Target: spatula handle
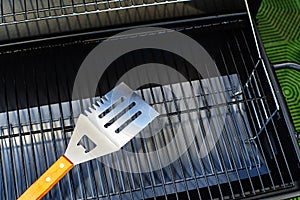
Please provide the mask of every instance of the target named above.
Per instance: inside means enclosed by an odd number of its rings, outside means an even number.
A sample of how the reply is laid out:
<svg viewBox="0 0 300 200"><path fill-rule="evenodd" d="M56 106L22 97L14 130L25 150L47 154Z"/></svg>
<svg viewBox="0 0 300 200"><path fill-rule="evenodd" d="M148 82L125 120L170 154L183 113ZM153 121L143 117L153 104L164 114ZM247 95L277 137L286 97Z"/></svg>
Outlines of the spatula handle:
<svg viewBox="0 0 300 200"><path fill-rule="evenodd" d="M49 192L60 179L68 172L72 169L74 165L68 158L63 155L37 180L17 199L22 200L29 200L40 199Z"/></svg>

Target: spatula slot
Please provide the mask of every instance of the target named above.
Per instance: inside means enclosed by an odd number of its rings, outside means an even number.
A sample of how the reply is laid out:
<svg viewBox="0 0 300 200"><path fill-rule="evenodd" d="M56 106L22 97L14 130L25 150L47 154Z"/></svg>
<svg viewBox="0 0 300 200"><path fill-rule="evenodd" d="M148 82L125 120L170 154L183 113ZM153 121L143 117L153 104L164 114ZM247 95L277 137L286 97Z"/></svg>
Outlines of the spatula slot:
<svg viewBox="0 0 300 200"><path fill-rule="evenodd" d="M84 135L77 144L77 146L81 145L85 150L85 153L87 153L94 149L97 145L86 135Z"/></svg>
<svg viewBox="0 0 300 200"><path fill-rule="evenodd" d="M115 133L119 133L132 122L142 114L142 113L143 112L139 111L137 112L130 118L117 129L116 128Z"/></svg>
<svg viewBox="0 0 300 200"><path fill-rule="evenodd" d="M126 107L114 117L107 123L103 126L106 128L107 128L111 125L118 119L127 112L133 108L136 104L137 103L133 102Z"/></svg>
<svg viewBox="0 0 300 200"><path fill-rule="evenodd" d="M125 97L121 97L109 107L105 110L97 117L102 118L105 116L110 112L121 103L125 101L123 100L127 99Z"/></svg>

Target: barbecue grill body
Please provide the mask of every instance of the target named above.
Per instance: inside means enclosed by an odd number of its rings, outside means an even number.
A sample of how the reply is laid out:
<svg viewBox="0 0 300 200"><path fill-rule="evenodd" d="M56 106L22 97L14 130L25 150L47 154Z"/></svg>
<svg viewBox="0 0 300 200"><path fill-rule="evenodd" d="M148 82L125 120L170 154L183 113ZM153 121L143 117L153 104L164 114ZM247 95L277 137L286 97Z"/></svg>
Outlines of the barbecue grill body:
<svg viewBox="0 0 300 200"><path fill-rule="evenodd" d="M179 199L240 198L259 198L299 190L299 152L294 135L295 131L293 127L281 92L261 44L253 18L257 10L258 2L251 2L247 7L244 1L235 1L230 7L227 1L171 2L164 2L154 5L156 1L117 1L106 4L96 1L77 4L65 1L63 6L57 2L43 5L38 1L24 7L24 1L14 7L1 0L0 40L1 79L0 88L0 145L0 193L1 199L15 199L44 171L63 153L74 127L76 119L81 112L90 105L90 101L82 97L76 102L72 103L72 88L79 67L91 50L107 38L117 33L134 28L149 26L161 27L176 30L196 40L213 58L221 74L219 80L224 81L226 88L220 93L225 94L226 126L222 138L209 156L202 158L197 157L197 144L179 159L170 165L156 171L144 173L121 172L108 167L98 160L82 164L69 173L46 197L46 199L112 199L175 198ZM202 79L192 66L182 58L162 50L144 49L128 53L120 57L109 66L100 80L100 84L96 96L104 94L112 88L121 76L136 66L149 63L158 63L170 66L187 78L187 82L161 86L151 84L142 86L137 92L153 106L166 114L165 120L171 124L161 134L167 137L173 134L172 128L178 122L186 132L186 122L190 127L209 118L207 113L219 113L222 106L213 100L217 94L205 93L205 89L215 84L216 79ZM137 140L125 147L133 151L141 150L146 151L164 145L167 140L155 138L151 141ZM126 168L135 167L140 163L146 165L147 159L134 158ZM129 159L123 155L118 154L105 158L108 163L115 159ZM206 131L204 121L200 126L199 137ZM129 2L136 2L135 7Z"/></svg>

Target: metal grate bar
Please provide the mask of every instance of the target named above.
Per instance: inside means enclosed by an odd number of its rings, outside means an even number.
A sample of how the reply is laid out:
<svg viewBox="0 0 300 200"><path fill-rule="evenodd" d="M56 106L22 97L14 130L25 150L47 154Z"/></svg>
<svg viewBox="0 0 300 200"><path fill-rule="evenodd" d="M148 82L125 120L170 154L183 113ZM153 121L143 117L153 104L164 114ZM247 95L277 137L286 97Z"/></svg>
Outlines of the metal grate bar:
<svg viewBox="0 0 300 200"><path fill-rule="evenodd" d="M164 93L161 87L161 90L165 107L165 108L168 114L170 111L167 106L166 102L166 98L164 94L165 92ZM187 152L188 160L188 162L193 172L195 172L195 170L191 161L191 159L189 153L190 152ZM181 173L184 179L186 179L183 168L181 159L179 159L180 169L181 169ZM186 182L184 182L186 190L186 193L189 200L190 198L189 189ZM177 106L174 101L174 105L177 112L179 111ZM194 176L195 185L197 186L198 184ZM170 85L171 91L173 91L172 85ZM187 146L186 141L184 141L184 145ZM170 78L168 75L168 80L170 83ZM178 119L180 119L180 115L178 113ZM180 150L176 149L177 151L176 153L178 154L180 152L177 152ZM183 98L185 98L184 92L183 94ZM176 98L173 94L173 98L175 99ZM173 137L175 136L173 131ZM199 189L198 192L199 197L200 197L199 193ZM181 90L182 89L182 85L179 86L181 86ZM165 57L164 59L166 59ZM182 92L182 90L180 91ZM182 131L184 131L183 129ZM161 78L160 79L161 81Z"/></svg>
<svg viewBox="0 0 300 200"><path fill-rule="evenodd" d="M251 52L249 46L249 45L245 36L244 32L242 32L242 37L246 47L249 54L249 56ZM265 187L261 175L259 175L259 180L262 187L260 188L264 191L265 191ZM256 133L257 133L257 129L256 129L254 120L252 115L250 115L251 121ZM274 182L272 177L270 173L269 176L271 183L272 186L270 187L274 188ZM252 56L250 56L252 63L253 65L255 62ZM260 141L258 141L260 149L262 148L262 145ZM262 156L264 157L265 160L266 157L264 152L262 152ZM250 109L250 105L248 103L247 105L248 109ZM267 162L266 165L269 170L268 164ZM238 41L236 37L236 41L238 44ZM245 92L244 89L243 92Z"/></svg>
<svg viewBox="0 0 300 200"><path fill-rule="evenodd" d="M251 179L251 177L249 173L248 169L246 169L247 171L248 178L252 191L252 193L256 194L255 193L255 189L254 191L253 183ZM230 53L230 56L234 66L235 66L236 70L238 71L234 57L230 47L228 49ZM245 195L245 191L244 193L243 185L240 183L242 194L243 198ZM236 118L233 119L235 125L239 123L238 122ZM243 162L246 162L245 159L246 154L242 156ZM243 65L243 68L246 69L246 67L247 66ZM226 71L228 71L228 67L226 67ZM237 66L240 68L242 68L242 66ZM250 148L252 152L252 148ZM227 45L229 45L228 42ZM248 103L247 101L246 104ZM252 100L251 102L253 102Z"/></svg>
<svg viewBox="0 0 300 200"><path fill-rule="evenodd" d="M151 190L155 199L157 197L154 187L155 184L153 180L154 178L155 180L152 167L150 163L152 161L150 161L151 159L147 153L147 165L150 170L151 171L147 173L147 177L149 178L151 185ZM164 178L164 173L162 169L162 166L160 162L161 160L159 154L157 153L158 160L161 167L160 168L159 173L162 178L163 182L162 186L163 194L166 200L168 198L165 185L166 183L165 179ZM149 152L149 148L146 143L147 142L142 141L143 145L142 144L143 150L143 152ZM156 140L153 138L151 138L151 143L155 144L154 145L154 149L158 149L158 145L156 144ZM146 99L145 95L146 95L142 89L140 93L144 100L145 99ZM154 95L153 96L153 91L151 88L151 97L153 102L155 102ZM137 143L132 142L131 144L133 144L134 148L132 149L137 150L138 148L135 144ZM144 176L140 175L141 185L141 186L145 185L142 183L144 182L142 177ZM137 76L139 83L141 83L141 81L140 76ZM141 168L139 164L138 166L139 168L139 172L141 172ZM134 60L134 64L137 65L135 58ZM148 81L151 79L147 75ZM154 131L150 128L152 127L149 127L150 131ZM145 195L144 193L143 198ZM128 67L127 70L129 70ZM143 190L144 186L142 189ZM176 191L176 186L175 189Z"/></svg>
<svg viewBox="0 0 300 200"><path fill-rule="evenodd" d="M196 170L193 163L193 159L192 161L190 154L189 156L189 150L188 152L189 158L188 158L190 163L191 163L192 172L193 172L194 179L197 190L197 193L200 200L201 198L201 197L199 189L199 185L195 177L196 177ZM186 95L183 88L182 83L180 83L180 86L181 92L183 95L185 107L189 110L190 110L190 108L187 101L186 100ZM190 113L188 113L188 117L191 122L192 118L192 116L191 118ZM191 125L193 133L194 131L195 133L195 128L194 130L193 125ZM195 96L193 94L194 99L193 97L194 100L195 106L196 104ZM192 86L191 82L189 82L191 87L190 89L192 90ZM197 151L197 155L200 159L199 155L199 152ZM176 65L176 69L178 70L178 65ZM194 145L197 143L193 142ZM185 68L186 70L186 66L185 64ZM185 145L187 146L186 142ZM197 148L195 149L197 150Z"/></svg>
<svg viewBox="0 0 300 200"><path fill-rule="evenodd" d="M225 172L229 187L230 187L230 191L233 198L234 196L234 195L232 187L230 181L231 183L226 166L225 168L224 167L225 171ZM223 154L221 153L220 156L222 165L225 166L225 162L223 156ZM213 104L217 104L216 100L214 95L212 96L213 100ZM217 107L217 112L218 112L220 116L221 114L220 107ZM218 152L221 152L223 151L220 148L218 144L217 145ZM213 89L213 84L209 78L209 83ZM223 92L225 91L221 92L221 94L225 99L225 92ZM220 81L220 77L217 77L219 83L223 82L222 81L221 79ZM206 70L209 75L209 70L206 65ZM215 130L222 129L219 127L215 127ZM227 155L228 157L228 151L230 150L225 149ZM222 142L224 143L223 137L221 137ZM217 125L213 124L216 126L220 126L219 124ZM237 176L238 174L238 179L240 179L238 173ZM223 194L222 196L224 196Z"/></svg>
<svg viewBox="0 0 300 200"><path fill-rule="evenodd" d="M258 101L257 104L259 115L257 116L261 116L258 118L264 123L268 122L269 120L273 121L273 115L274 114L271 115L270 108L268 104L266 104L266 108L267 107L269 112L267 113L266 111L265 104L260 101L261 104L260 105ZM248 90L251 89L254 96L258 95L260 96L261 95L259 91L261 91L262 94L264 94L264 91L262 87L260 79L258 75L255 76L255 73L257 73L257 71L255 71L253 78L254 82L253 84L251 80L250 83L251 87L249 88L247 88L247 92L250 96L251 95L251 91ZM270 145L270 148L272 153L274 157L275 163L279 173L278 173L282 183L280 184L284 184L284 183L277 158L276 155L275 150L273 147L273 145ZM269 132L266 126L265 125L265 130L269 144L272 144L272 141L270 137L271 133L269 133ZM280 143L278 135L276 135L277 138L279 142ZM262 115L266 117L266 119L263 119ZM264 65L263 60L261 64ZM269 119L268 114L271 116L270 118ZM278 130L274 129L275 132L278 132L276 131ZM260 90L258 90L258 88L262 89ZM249 73L250 77L252 76ZM274 101L277 101L275 98ZM286 160L285 155L284 158ZM255 109L254 105L253 108ZM258 134L255 135L258 136ZM286 161L285 163L287 165ZM272 87L271 90L273 89ZM263 106L258 106L261 105ZM254 87L253 85L254 83ZM258 86L259 83L259 87Z"/></svg>
<svg viewBox="0 0 300 200"><path fill-rule="evenodd" d="M219 177L217 176L217 172L215 164L214 164L212 156L209 153L209 160L210 166L212 169L214 175L217 181L218 191L219 189L220 195L221 196L225 196L222 193L222 189L220 185ZM202 91L205 95L203 88L203 86L200 80L199 82L201 90L201 93ZM203 99L204 101L204 105L207 109L208 108L208 104L205 98ZM202 121L201 119L201 129L205 130L204 126L205 126ZM206 142L205 144L206 152L210 152L209 151L207 147L208 146L209 146ZM201 113L199 113L199 121L201 118ZM202 135L201 133L202 140L205 140ZM213 138L214 140L214 135Z"/></svg>
<svg viewBox="0 0 300 200"><path fill-rule="evenodd" d="M276 109L273 109L276 111L272 111L269 105L265 100L265 103L261 101L262 109L264 113L260 113L261 115L259 116L266 116L266 120L265 123L270 119L272 122L273 127L275 127L273 114L271 113L277 111L278 106L276 106ZM258 72L256 71L257 76L254 76L254 82L255 86L251 89L254 90L256 90L256 93L254 92L255 95L257 92L259 96L263 95L264 97L265 93L264 90L262 86L261 79L258 75ZM279 174L282 183L283 186L285 182L283 179L282 173L281 173L277 158L274 152L273 145L270 145L271 150L275 157L274 158ZM281 142L279 138L277 129L275 128L274 130L277 140L279 144L280 150L282 152L284 152L282 146ZM287 161L285 155L283 157L284 161L284 165L285 163L287 170L288 168L289 177L291 181L293 180L291 175ZM266 133L269 143L272 144L271 141L269 134L270 135L274 135L269 132L267 128L266 129ZM262 62L261 64L264 69L265 67L265 65L263 60L260 61ZM276 105L278 104L277 101L278 101L275 97L274 102ZM272 90L272 94L274 94L273 87L269 88ZM248 51L249 51L249 47L247 46ZM251 56L252 60L254 59ZM263 71L266 73L266 70ZM245 37L243 37L245 41ZM259 134L255 135L258 136L258 135ZM237 37L236 40L237 42Z"/></svg>
<svg viewBox="0 0 300 200"><path fill-rule="evenodd" d="M186 193L188 199L190 199L189 189L187 184L185 180L187 180L186 179L183 167L182 161L180 158L178 159L180 168L180 172L182 176L184 181L184 185ZM160 87L163 99L164 105L165 108L167 113L169 113L171 112L168 108L166 101L167 100L165 94L166 96L165 92L162 87ZM195 171L192 165L190 156L188 151L187 150L188 161L189 165L193 172L194 171ZM180 113L179 112L178 106L176 105L175 101L173 101L175 109L175 113L176 112ZM172 125L172 138L173 137L175 137L174 129ZM173 90L172 85L170 83L170 88L172 92ZM179 151L177 147L176 150L176 154L179 154ZM170 117L168 117L169 123L173 124L171 122L171 121ZM162 79L158 73L159 80L163 80ZM168 82L170 82L171 81L169 75L168 78ZM180 120L180 116L178 113L177 118L178 116L178 120ZM165 62L167 58L164 56L163 58ZM184 141L184 145L187 146L185 139ZM173 99L177 98L174 95L173 94ZM182 97L185 98L184 93ZM195 181L195 182L197 186L197 181ZM182 131L184 131L183 128ZM179 145L178 143L177 145ZM195 178L194 180L196 180ZM182 91L181 92L182 94Z"/></svg>
<svg viewBox="0 0 300 200"><path fill-rule="evenodd" d="M269 117L268 119L268 115L270 116L274 115L271 113L274 113L265 99L264 104L262 101L261 104L263 108L264 112L264 113L268 121L270 119L273 127L277 127L275 126L274 117ZM261 77L257 74L258 75L254 76L255 82L254 81L256 90L259 96L264 96L266 95L262 85ZM285 155L283 155L284 163L288 172L290 181L293 182L293 180L290 169L288 168L290 168ZM282 149L282 144L279 137L278 130L275 128L274 131L280 148L280 152L284 152L283 147ZM279 109L278 106L278 101L276 97L274 99L276 106L275 112ZM265 64L263 60L261 60L263 68L265 73L267 73L265 68L266 68ZM286 181L283 180L283 179L281 171L279 171L280 176L283 182L283 186ZM272 90L272 94L276 93L275 92L272 85L272 87L269 89ZM244 34L243 33L243 38L247 43L247 41ZM249 47L247 44L247 49L250 54L250 52ZM276 158L275 159L276 163L278 162ZM267 78L269 75L266 74ZM253 61L252 55L251 58ZM237 42L237 37L236 40Z"/></svg>
<svg viewBox="0 0 300 200"><path fill-rule="evenodd" d="M239 69L235 61L233 53L231 49L232 47L227 42L227 49L230 53L232 61L233 61L233 64L236 70L238 71ZM257 123L256 120L258 119L254 119L254 118L251 114L250 117L252 124L254 127L255 129L255 124ZM253 183L251 180L251 178L249 178L249 182L251 186L252 190L251 192L254 194L255 194L255 191ZM243 70L245 70L248 75L248 70L244 62L244 66ZM244 95L246 93L244 87L241 88L241 89ZM252 108L250 107L248 102L246 102L246 105L249 110ZM262 155L265 160L266 158L264 152L262 152ZM261 176L259 173L259 179L261 180ZM246 45L248 45L246 39L245 41ZM262 148L261 143L259 143L260 147L261 148ZM268 168L268 164L266 163L267 168ZM272 180L271 176L270 174L271 182ZM262 187L263 185L263 184L261 181ZM253 153L252 147L251 150ZM252 100L251 103L252 105ZM256 133L256 128L255 131ZM254 62L253 63L254 65ZM264 190L264 187L263 188Z"/></svg>
<svg viewBox="0 0 300 200"><path fill-rule="evenodd" d="M241 56L241 57L243 64L245 70L247 74L249 74L248 71L247 66L246 68L246 63L243 56ZM256 194L254 187L254 185L252 181L251 182L251 178L249 178L250 184L252 189L252 193L255 194ZM237 45L239 50L241 50L240 47L240 45L237 40L237 36L235 34L234 38L235 36L236 45ZM261 62L260 61L259 59L256 63L256 65L253 67L256 68L257 66L257 63ZM259 174L259 178L261 181L261 176L259 171L258 173ZM252 62L253 66L255 64L253 60L253 64ZM247 87L246 89L248 90L249 88ZM246 39L245 42L247 43ZM256 97L257 96L253 97L256 98ZM251 104L253 103L252 101ZM259 97L261 97L260 95ZM230 50L230 47L229 48ZM254 109L255 111L255 108Z"/></svg>
<svg viewBox="0 0 300 200"><path fill-rule="evenodd" d="M67 148L67 140L66 136L67 134L64 130L66 129L64 120L66 117L63 112L62 103L60 92L60 86L58 80L58 76L57 67L55 64L54 69L56 73L55 81L59 105L59 112L61 117L60 121L61 127L61 132L63 136L64 145L64 149ZM69 185L69 190L72 191L70 194L74 200L75 198L76 200L76 194L74 186L74 181L70 175L68 174L67 173L67 177ZM69 108L71 115L70 114L71 119L73 119L72 105L70 101L70 95L69 91L67 91L69 99L69 103L70 107ZM68 89L68 79L66 76L66 85ZM72 120L73 122L72 124L74 129L74 121Z"/></svg>
<svg viewBox="0 0 300 200"><path fill-rule="evenodd" d="M159 163L161 167L160 171L161 179L163 180L162 184L163 186L163 190L164 196L167 200L168 198L167 194L168 195L166 187L167 183L165 176L166 176L161 163L161 158L159 154L157 154L159 161ZM173 171L176 171L171 167L174 167L170 165L167 167L170 172L171 172L171 179L172 183L175 193L176 198L178 199L178 190L175 182L176 178L174 176ZM143 96L145 99L150 98L153 103L155 104L157 103L157 99L155 97L155 93L151 87L150 90L150 95L142 91ZM155 139L152 140L156 150L159 149L159 145ZM164 138L163 139L164 143L166 141L165 137L165 133L162 133ZM154 177L155 176L153 172L153 170L151 170L152 177ZM180 167L182 173L182 165L180 160ZM163 93L162 89L160 87L160 92ZM167 159L170 160L170 159L169 155ZM150 79L150 77L146 77L148 78L149 81ZM164 106L167 110L166 105L164 105ZM143 58L145 55L142 54ZM185 183L185 188L186 186L186 181ZM171 152L167 152L168 154ZM151 166L150 162L149 165ZM153 58L155 59L154 56ZM139 81L141 82L140 79ZM147 98L146 96L147 94ZM188 194L188 191L187 192Z"/></svg>
<svg viewBox="0 0 300 200"><path fill-rule="evenodd" d="M231 198L235 198L234 197L233 187L232 187L230 179L228 175L228 172L225 167L225 171L228 182L230 189L231 194ZM223 158L221 153L222 164L225 166L224 158ZM237 172L238 180L239 182L240 180L240 178ZM222 80L221 81L219 76L218 78L218 81L221 82ZM213 100L216 104L216 100L215 100L213 95ZM229 147L228 149L229 150L225 149L226 150L231 152L231 150ZM224 91L222 95L224 96L226 95ZM218 107L218 112L220 115L220 111ZM227 145L224 143L224 139L222 142L225 144L223 145ZM242 193L244 193L243 190L242 188ZM247 172L248 172L248 170L246 167ZM207 71L208 73L208 69L206 69ZM227 107L227 109L231 109L229 108ZM221 151L220 149L217 151ZM235 163L234 159L233 162ZM246 173L248 174L249 177L249 173ZM227 152L226 152L227 154L229 153ZM233 156L233 154L230 155ZM230 79L229 80L231 83Z"/></svg>
<svg viewBox="0 0 300 200"><path fill-rule="evenodd" d="M193 144L194 144L196 150L197 156L199 159L199 163L201 167L201 170L204 171L204 165L201 160L200 157L200 152L198 150L197 143L198 145L197 137L196 139ZM213 198L208 179L205 173L204 172L205 183L207 184L208 188L209 197L212 199ZM189 80L190 85L192 90L192 96L194 97L193 100L195 106L197 103L196 96L194 92L194 88L192 82L191 84L191 80ZM188 76L189 76L189 72L187 71L189 71L186 65L185 64L185 69ZM198 112L198 119L200 119L200 112ZM193 130L195 133L195 129L193 125L192 128L193 126ZM210 159L211 161L211 158Z"/></svg>
<svg viewBox="0 0 300 200"><path fill-rule="evenodd" d="M225 63L223 54L221 50L219 50L225 67L226 69L226 73L229 74L228 71L226 63ZM239 184L242 194L242 196L246 195L244 194L244 190L240 180L239 178L238 182L239 180ZM235 101L238 101L238 95L234 95L236 94L240 94L239 93L238 91L233 94L233 98L235 98ZM235 122L233 125L237 128L239 127L236 124L236 120L231 117L231 120ZM233 164L235 169L237 169L237 164L235 160L233 160ZM239 151L243 152L241 146L239 142L237 143L239 146ZM242 153L242 158L244 163L246 163L245 159L245 155L243 154ZM245 169L247 170L247 174L250 179L250 176L248 170L249 169ZM230 83L231 87L233 87L232 82L231 80ZM229 149L232 156L233 156L233 152ZM240 107L238 107L238 108L240 112ZM228 109L230 109L229 107Z"/></svg>
<svg viewBox="0 0 300 200"><path fill-rule="evenodd" d="M153 6L183 2L189 1L191 0L155 0L151 1L129 0L80 0L47 0L47 2L40 0L35 0L31 1L25 0L0 0L1 11L0 14L1 21L0 25L15 24L27 22L33 22L50 19L64 18L66 17L93 14L104 12L108 12L127 9L137 8L149 6Z"/></svg>
<svg viewBox="0 0 300 200"><path fill-rule="evenodd" d="M10 149L10 158L12 162L12 174L16 185L20 185L18 181L19 179L19 177L15 174L17 174L16 170L17 162L18 162L15 156L18 152L15 152L15 149ZM7 84L6 84L8 80L7 75L4 80L4 88L6 100L6 106L8 106L8 93ZM12 135L14 131L14 130L10 125L10 117L7 111L6 110L7 115L8 133L8 135ZM20 165L22 168L24 173L25 166L22 166L24 163L23 159L25 156L22 148L21 152L21 156L22 156L21 160ZM9 138L9 146L15 145L13 144L18 142L17 141L19 138ZM15 187L15 194L21 194L20 187ZM23 147L22 138L20 138L20 142L20 146ZM14 83L15 85L15 80ZM19 115L17 116L19 117ZM19 120L19 118L17 119ZM20 132L19 134L21 134ZM16 101L17 103L17 100Z"/></svg>

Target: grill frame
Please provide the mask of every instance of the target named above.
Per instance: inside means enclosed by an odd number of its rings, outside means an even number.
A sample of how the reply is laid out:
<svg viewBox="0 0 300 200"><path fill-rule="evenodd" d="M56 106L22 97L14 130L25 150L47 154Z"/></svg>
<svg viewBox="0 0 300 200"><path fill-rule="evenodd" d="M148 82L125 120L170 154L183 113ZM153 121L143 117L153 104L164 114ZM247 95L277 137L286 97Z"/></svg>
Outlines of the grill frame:
<svg viewBox="0 0 300 200"><path fill-rule="evenodd" d="M293 132L292 128L293 127L288 125L292 123L291 122L289 116L287 113L287 110L285 106L284 101L282 97L281 93L274 77L274 75L268 63L265 55L261 45L258 37L257 36L255 25L250 21L251 23L252 29L253 31L256 44L259 54L262 54L258 57L261 57L257 63L258 65L260 64L265 65L265 69L270 76L270 80L269 80L272 84L274 88L274 95L276 94L277 99L278 97L278 103L280 106L280 108L287 124L287 128L292 136ZM299 160L299 152L297 152L298 158ZM7 106L5 107L8 107L8 101L6 101ZM180 194L176 194L176 196L180 196ZM260 196L255 196L255 198L258 198ZM51 164L52 163L47 163L47 165ZM250 20L251 20L251 16L250 15ZM229 16L225 16L226 18ZM202 17L201 20L203 20L203 19ZM81 36L78 37L82 37L82 34ZM28 45L31 46L32 44ZM235 16L232 17L235 18ZM191 20L192 21L196 19ZM206 19L204 19L204 20L208 20ZM18 105L18 103L15 104ZM62 122L61 122L62 124L64 123ZM296 187L293 188L296 189ZM189 193L192 194L192 192ZM13 49L15 48L14 46Z"/></svg>

